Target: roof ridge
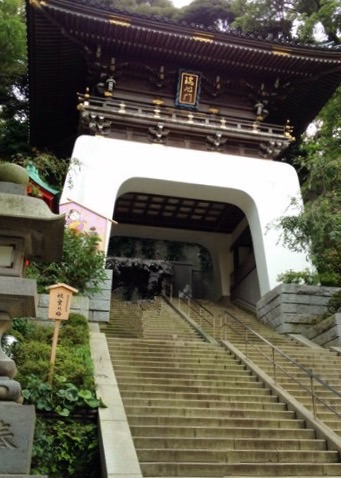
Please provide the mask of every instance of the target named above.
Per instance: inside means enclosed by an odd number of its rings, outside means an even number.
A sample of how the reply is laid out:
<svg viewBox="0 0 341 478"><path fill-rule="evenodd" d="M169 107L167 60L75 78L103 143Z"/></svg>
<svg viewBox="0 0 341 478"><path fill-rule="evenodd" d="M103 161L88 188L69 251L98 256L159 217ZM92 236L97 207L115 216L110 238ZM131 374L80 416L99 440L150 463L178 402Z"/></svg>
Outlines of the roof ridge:
<svg viewBox="0 0 341 478"><path fill-rule="evenodd" d="M214 26L206 27L204 25L191 23L151 13L150 15L139 13L117 8L109 5L103 7L103 0L73 0L72 3L76 3L119 15L129 16L140 20L144 20L161 22L167 25L179 26L196 29L208 34L219 34L229 36L236 38L248 39L265 43L272 45L281 45L297 47L308 49L326 51L341 51L341 44L337 46L334 42L312 43L306 43L298 39L274 38L272 34L262 34L256 30L254 31L244 31L240 29L230 29L227 31L223 31L217 27ZM68 3L68 0L61 0L62 3Z"/></svg>

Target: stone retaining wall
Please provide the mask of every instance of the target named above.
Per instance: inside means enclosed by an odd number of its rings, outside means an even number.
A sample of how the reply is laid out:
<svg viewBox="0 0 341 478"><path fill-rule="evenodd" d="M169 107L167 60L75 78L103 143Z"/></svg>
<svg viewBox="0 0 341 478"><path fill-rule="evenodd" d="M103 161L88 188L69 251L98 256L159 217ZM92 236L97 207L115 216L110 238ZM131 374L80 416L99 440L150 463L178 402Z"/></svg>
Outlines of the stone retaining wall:
<svg viewBox="0 0 341 478"><path fill-rule="evenodd" d="M323 347L337 347L341 346L341 313L338 313L325 319L321 322L317 324L310 328L307 332L307 338L308 338L315 343Z"/></svg>
<svg viewBox="0 0 341 478"><path fill-rule="evenodd" d="M316 324L318 318L327 312L327 305L331 297L340 289L333 287L315 286L291 284L281 284L274 289L263 296L257 304L257 316L260 321L267 324L281 334L289 333L302 334L307 338L312 327Z"/></svg>

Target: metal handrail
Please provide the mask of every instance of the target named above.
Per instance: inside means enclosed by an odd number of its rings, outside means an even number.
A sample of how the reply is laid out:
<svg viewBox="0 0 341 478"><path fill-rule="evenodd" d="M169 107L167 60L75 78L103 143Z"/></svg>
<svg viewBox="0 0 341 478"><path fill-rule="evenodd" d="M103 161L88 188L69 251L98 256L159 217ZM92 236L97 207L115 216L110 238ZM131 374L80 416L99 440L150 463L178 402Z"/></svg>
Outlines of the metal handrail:
<svg viewBox="0 0 341 478"><path fill-rule="evenodd" d="M191 301L199 306L199 308L205 310L210 316L214 317L214 314L208 309L195 299L190 296L185 292L180 292L184 295L185 295L188 300Z"/></svg>
<svg viewBox="0 0 341 478"><path fill-rule="evenodd" d="M245 355L248 361L248 346L253 347L273 365L273 378L275 383L278 384L277 375L278 370L282 371L287 376L294 381L301 387L310 394L312 402L313 417L317 418L316 401L322 404L339 418L341 418L341 414L322 398L315 393L314 380L324 387L323 388L328 390L338 398L341 398L341 393L339 392L318 376L277 347L270 342L229 312L225 312L224 321L227 315L241 325L245 330ZM276 353L282 356L290 363L302 371L309 380L310 384L310 388L306 387L303 383L277 363L276 364L275 355ZM270 357L256 345L249 341L249 334L253 335L262 342L271 348L272 356ZM220 328L220 339L222 336L222 330L227 327L237 333L240 333L229 324L225 322Z"/></svg>
<svg viewBox="0 0 341 478"><path fill-rule="evenodd" d="M240 332L234 329L231 324L226 323L226 316L230 317L242 326L245 330L245 355L247 360L250 360L248 356L248 347L250 346L254 348L272 364L273 368L273 377L275 384L279 385L277 376L279 370L296 383L311 396L313 416L317 419L317 413L316 402L320 403L335 415L336 417L341 418L341 414L330 404L325 400L317 395L315 390L314 381L318 382L325 389L330 391L337 398L341 398L341 393L339 392L318 376L313 371L308 369L284 352L243 322L228 311L225 311L224 322L220 327L219 336L222 341L222 331L227 327L234 331L235 333L240 334ZM281 366L276 359L276 353L284 358L298 369L302 371L309 380L310 389L296 377ZM249 333L271 348L271 357L264 352L260 347L252 343L249 339ZM213 329L213 335L215 339L216 323L216 317L212 312L205 308L206 311L213 317L214 321L213 325L204 317L199 315L200 319L204 319ZM188 298L187 307L198 314L198 312L190 306L190 300L204 308L199 302L191 298L187 293L182 293ZM179 296L179 311L180 309L181 299Z"/></svg>
<svg viewBox="0 0 341 478"><path fill-rule="evenodd" d="M202 321L204 321L208 324L213 328L213 335L215 335L216 325L215 317L213 313L206 308L197 301L191 297L185 292L181 293L186 297L187 301L186 303L187 307L187 313L190 318L190 310L191 310L196 314L199 316L199 322L200 328L202 325ZM205 317L201 314L201 310L203 310L209 314L213 319L213 323L212 323ZM185 299L180 297L180 295L178 295L178 306L180 311L181 309L181 300L185 301ZM199 312L193 307L191 305L191 301L199 306Z"/></svg>

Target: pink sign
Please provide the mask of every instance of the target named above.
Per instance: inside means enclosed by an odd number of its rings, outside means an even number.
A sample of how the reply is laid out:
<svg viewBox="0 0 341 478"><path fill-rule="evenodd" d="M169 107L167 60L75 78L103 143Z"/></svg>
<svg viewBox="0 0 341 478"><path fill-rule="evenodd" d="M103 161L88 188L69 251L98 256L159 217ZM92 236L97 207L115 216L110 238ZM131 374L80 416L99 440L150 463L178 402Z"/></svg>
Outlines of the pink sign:
<svg viewBox="0 0 341 478"><path fill-rule="evenodd" d="M99 249L104 251L108 219L74 202L69 202L59 206L60 213L65 213L66 227L73 230L87 234L96 234L100 237Z"/></svg>

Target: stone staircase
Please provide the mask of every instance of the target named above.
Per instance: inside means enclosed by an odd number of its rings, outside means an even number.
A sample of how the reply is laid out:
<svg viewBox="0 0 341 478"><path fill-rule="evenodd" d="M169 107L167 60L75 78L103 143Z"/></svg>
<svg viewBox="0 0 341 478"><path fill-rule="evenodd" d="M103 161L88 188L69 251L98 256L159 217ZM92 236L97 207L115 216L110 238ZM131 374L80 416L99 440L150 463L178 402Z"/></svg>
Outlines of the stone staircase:
<svg viewBox="0 0 341 478"><path fill-rule="evenodd" d="M312 372L341 394L341 358L336 352L317 346L308 347L294 337L280 335L265 325L260 323L253 315L233 306L228 309L229 314L226 314L226 308L206 301L205 305L206 309L213 313L216 320L216 327L212 325L212 317L205 316L208 320L200 319L199 311L194 312L195 307L193 303L192 317L196 316L204 330L217 338L225 338L236 347L265 372L274 377L274 371L272 349L251 333L245 329L244 325L246 325L273 344L284 353L307 370ZM312 411L313 407L310 391L312 385L308 376L300 369L292 364L282 355L275 352L274 358L276 362L276 382L304 405L308 409ZM335 432L341 436L341 420L322 403L316 401L314 405L316 409L316 416ZM337 411L341 415L341 397L326 389L316 380L314 386L314 392ZM233 317L237 318L240 322L235 321ZM248 344L246 346L246 336Z"/></svg>
<svg viewBox="0 0 341 478"><path fill-rule="evenodd" d="M340 452L329 448L326 439L318 438L314 429L310 427L291 410L230 353L217 344L205 343L194 329L177 314L162 298L153 302L130 305L114 300L110 324L100 327L106 334L112 363L142 471L144 477L169 477L282 476L303 476L316 477L341 475ZM132 337L131 322L138 324ZM136 318L130 320L130 312Z"/></svg>

